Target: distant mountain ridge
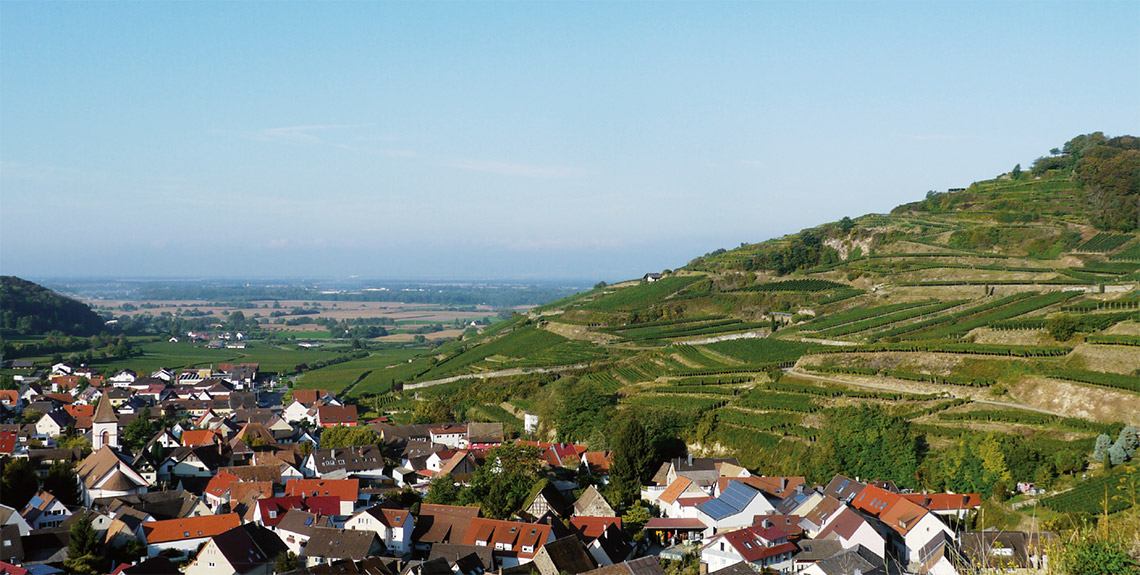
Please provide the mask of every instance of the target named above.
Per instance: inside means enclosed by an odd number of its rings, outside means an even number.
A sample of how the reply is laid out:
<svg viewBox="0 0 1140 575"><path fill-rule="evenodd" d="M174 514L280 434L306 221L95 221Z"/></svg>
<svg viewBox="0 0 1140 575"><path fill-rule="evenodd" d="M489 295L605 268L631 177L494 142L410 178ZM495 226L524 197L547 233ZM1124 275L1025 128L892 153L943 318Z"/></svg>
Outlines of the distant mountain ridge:
<svg viewBox="0 0 1140 575"><path fill-rule="evenodd" d="M13 276L0 276L0 327L4 332L22 335L42 335L52 331L60 331L67 335L88 336L98 334L104 327L104 320L87 305L59 294L32 282Z"/></svg>

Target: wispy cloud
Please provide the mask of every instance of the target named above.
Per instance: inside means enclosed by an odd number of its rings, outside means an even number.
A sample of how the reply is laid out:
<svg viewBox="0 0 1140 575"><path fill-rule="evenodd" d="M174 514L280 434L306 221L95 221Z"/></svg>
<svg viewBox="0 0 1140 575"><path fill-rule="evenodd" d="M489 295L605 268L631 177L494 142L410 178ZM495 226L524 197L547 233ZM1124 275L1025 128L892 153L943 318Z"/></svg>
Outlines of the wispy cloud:
<svg viewBox="0 0 1140 575"><path fill-rule="evenodd" d="M895 136L901 139L923 142L928 141L950 141L966 139L966 136L947 134L896 134Z"/></svg>
<svg viewBox="0 0 1140 575"><path fill-rule="evenodd" d="M259 141L292 143L297 144L329 144L327 139L317 134L323 134L329 132L356 129L370 127L372 124L347 124L343 125L333 124L314 124L312 125L299 125L262 129L255 133L254 138ZM339 144L332 144L344 147L349 147Z"/></svg>
<svg viewBox="0 0 1140 575"><path fill-rule="evenodd" d="M468 159L456 159L442 162L442 165L453 168L499 175L521 177L537 179L561 179L578 178L593 175L592 171L574 167L551 165L541 165L513 162L499 162Z"/></svg>
<svg viewBox="0 0 1140 575"><path fill-rule="evenodd" d="M45 165L36 165L5 161L0 161L0 179L39 182L68 181L75 179L76 175L75 171L71 169Z"/></svg>

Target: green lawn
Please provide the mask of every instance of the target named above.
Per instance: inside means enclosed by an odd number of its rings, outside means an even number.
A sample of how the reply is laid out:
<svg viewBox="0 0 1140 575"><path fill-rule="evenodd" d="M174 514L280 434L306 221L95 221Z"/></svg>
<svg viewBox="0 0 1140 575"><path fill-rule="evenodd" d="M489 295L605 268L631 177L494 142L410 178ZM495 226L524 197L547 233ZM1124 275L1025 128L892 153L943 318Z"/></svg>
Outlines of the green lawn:
<svg viewBox="0 0 1140 575"><path fill-rule="evenodd" d="M408 365L407 360L415 357L422 350L406 349L378 350L368 357L338 364L307 372L298 378L295 387L300 389L317 388L338 392L364 375L364 379L354 388L354 392L383 393L390 389L391 382L400 374L408 370L403 367ZM388 368L396 365L400 367Z"/></svg>

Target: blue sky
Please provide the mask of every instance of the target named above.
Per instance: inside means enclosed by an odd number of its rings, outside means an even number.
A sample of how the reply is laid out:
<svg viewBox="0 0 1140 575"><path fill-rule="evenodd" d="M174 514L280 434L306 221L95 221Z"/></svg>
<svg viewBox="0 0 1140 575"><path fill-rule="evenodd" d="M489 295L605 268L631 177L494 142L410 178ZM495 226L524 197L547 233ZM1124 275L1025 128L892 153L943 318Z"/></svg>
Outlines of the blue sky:
<svg viewBox="0 0 1140 575"><path fill-rule="evenodd" d="M968 185L1034 159L1078 133L1140 134L1140 2L682 2L246 3L0 2L0 273L33 276L367 277L397 279L622 279L680 265L710 250L767 239L848 215L881 212L935 190Z"/></svg>

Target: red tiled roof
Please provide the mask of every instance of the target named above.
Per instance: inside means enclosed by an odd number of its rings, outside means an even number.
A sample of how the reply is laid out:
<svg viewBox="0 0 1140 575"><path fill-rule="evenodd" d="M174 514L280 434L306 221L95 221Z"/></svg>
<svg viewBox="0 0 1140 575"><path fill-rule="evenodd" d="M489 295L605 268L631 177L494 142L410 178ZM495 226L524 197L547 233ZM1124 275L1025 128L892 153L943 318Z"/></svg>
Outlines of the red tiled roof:
<svg viewBox="0 0 1140 575"><path fill-rule="evenodd" d="M355 479L324 480L320 479L292 479L287 482L285 491L286 495L310 497L329 496L337 497L339 501L357 501L359 494L359 480Z"/></svg>
<svg viewBox="0 0 1140 575"><path fill-rule="evenodd" d="M583 536L589 539L594 539L602 535L610 524L615 525L620 529L622 526L622 519L618 517L573 516L570 520L572 526Z"/></svg>
<svg viewBox="0 0 1140 575"><path fill-rule="evenodd" d="M317 402L319 399L327 394L327 390L317 389L305 389L301 390L293 390L293 399L307 406L311 405Z"/></svg>
<svg viewBox="0 0 1140 575"><path fill-rule="evenodd" d="M355 405L344 406L342 407L325 405L318 408L317 413L318 424L322 425L355 424L357 421L357 409Z"/></svg>
<svg viewBox="0 0 1140 575"><path fill-rule="evenodd" d="M211 445L222 441L221 433L216 430L188 430L182 433L181 441L183 446L192 447L206 445Z"/></svg>
<svg viewBox="0 0 1140 575"><path fill-rule="evenodd" d="M14 451L16 443L18 439L18 433L14 431L7 431L5 432L0 432L0 453L11 453Z"/></svg>
<svg viewBox="0 0 1140 575"><path fill-rule="evenodd" d="M66 405L62 407L66 412L74 418L87 417L93 417L95 412L95 405Z"/></svg>
<svg viewBox="0 0 1140 575"><path fill-rule="evenodd" d="M236 527L241 523L240 516L235 513L203 516L141 523L147 544L167 542L204 537L212 537Z"/></svg>
<svg viewBox="0 0 1140 575"><path fill-rule="evenodd" d="M979 494L973 493L965 494L938 493L934 494L905 494L900 497L917 504L931 511L966 510L979 508L982 502Z"/></svg>
<svg viewBox="0 0 1140 575"><path fill-rule="evenodd" d="M19 398L19 394L18 390L0 390L0 403L11 406L14 406L17 402Z"/></svg>
<svg viewBox="0 0 1140 575"><path fill-rule="evenodd" d="M898 494L887 491L873 485L868 485L850 502L853 507L877 517L886 525L902 535L906 535L928 511L922 507Z"/></svg>
<svg viewBox="0 0 1140 575"><path fill-rule="evenodd" d="M602 474L609 474L613 453L609 451L604 452L585 452L582 456L582 460L588 465L591 472Z"/></svg>
<svg viewBox="0 0 1140 575"><path fill-rule="evenodd" d="M676 501L686 490L693 482L687 477L682 476L677 478L674 482L670 484L658 498L658 500L670 504Z"/></svg>
<svg viewBox="0 0 1140 575"><path fill-rule="evenodd" d="M709 527L698 519L694 518L652 518L645 524L645 529L658 530L674 530L678 529L685 530L703 530Z"/></svg>
<svg viewBox="0 0 1140 575"><path fill-rule="evenodd" d="M74 397L68 393L45 393L44 396L53 400L66 404L70 404L74 401Z"/></svg>
<svg viewBox="0 0 1140 575"><path fill-rule="evenodd" d="M462 544L467 545L476 545L481 542L489 547L497 548L499 544L509 546L510 551L516 553L522 558L531 558L545 543L550 535L551 526L539 523L528 523L480 518L473 518L464 536ZM530 551L523 551L524 546L532 547Z"/></svg>
<svg viewBox="0 0 1140 575"><path fill-rule="evenodd" d="M237 476L224 471L215 475L208 483L204 493L206 493L220 498L224 496L225 492L230 489L231 485L240 480Z"/></svg>
<svg viewBox="0 0 1140 575"><path fill-rule="evenodd" d="M786 539L788 533L776 527L765 528L760 525L734 531L725 533L723 536L747 562L753 562L788 551L793 551L797 548L794 543L771 544L780 539Z"/></svg>

